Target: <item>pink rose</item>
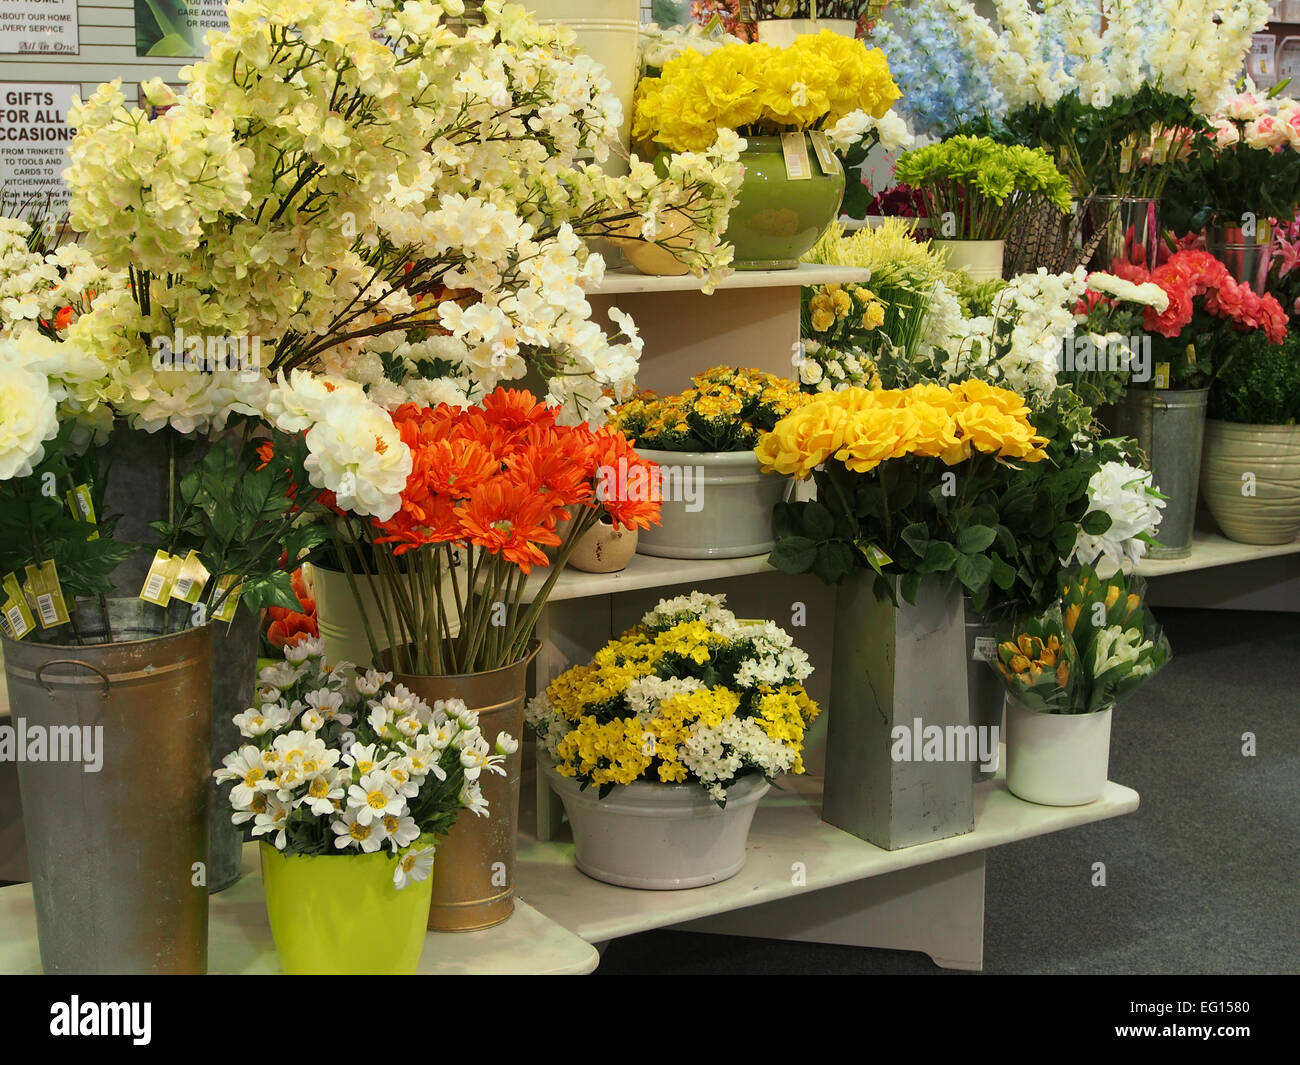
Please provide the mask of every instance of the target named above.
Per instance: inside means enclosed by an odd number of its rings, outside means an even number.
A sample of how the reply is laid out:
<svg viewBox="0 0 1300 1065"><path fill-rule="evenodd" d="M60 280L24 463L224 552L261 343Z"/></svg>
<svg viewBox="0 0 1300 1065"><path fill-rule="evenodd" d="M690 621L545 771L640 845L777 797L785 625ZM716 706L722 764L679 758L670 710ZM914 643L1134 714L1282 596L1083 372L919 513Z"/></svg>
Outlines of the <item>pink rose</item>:
<svg viewBox="0 0 1300 1065"><path fill-rule="evenodd" d="M1258 118L1264 114L1267 109L1253 93L1241 93L1229 99L1223 111L1229 118L1241 121L1250 121Z"/></svg>
<svg viewBox="0 0 1300 1065"><path fill-rule="evenodd" d="M1276 117L1283 130L1292 149L1300 151L1300 105L1292 101L1289 105L1279 110Z"/></svg>
<svg viewBox="0 0 1300 1065"><path fill-rule="evenodd" d="M1272 149L1288 143L1288 135L1283 125L1273 115L1264 115L1247 123L1244 133L1244 139L1249 147L1257 149Z"/></svg>
<svg viewBox="0 0 1300 1065"><path fill-rule="evenodd" d="M1222 150L1236 145L1241 139L1240 132L1236 123L1225 119L1216 119L1213 123L1214 128L1213 139L1216 148Z"/></svg>

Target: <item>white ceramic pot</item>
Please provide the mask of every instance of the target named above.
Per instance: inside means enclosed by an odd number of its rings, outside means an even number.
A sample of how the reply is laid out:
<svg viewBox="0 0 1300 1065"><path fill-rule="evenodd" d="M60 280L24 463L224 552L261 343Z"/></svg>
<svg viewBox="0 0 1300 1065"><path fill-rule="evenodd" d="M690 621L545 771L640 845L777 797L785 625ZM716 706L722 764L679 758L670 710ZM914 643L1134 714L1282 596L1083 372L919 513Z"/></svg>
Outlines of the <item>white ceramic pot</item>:
<svg viewBox="0 0 1300 1065"><path fill-rule="evenodd" d="M1248 544L1269 545L1291 543L1300 533L1300 425L1248 425L1208 419L1205 424L1204 450L1201 468L1201 495L1219 527L1229 539Z"/></svg>
<svg viewBox="0 0 1300 1065"><path fill-rule="evenodd" d="M638 541L638 530L634 528L630 530L599 521L575 544L567 564L573 569L590 573L611 573L623 570L635 553Z"/></svg>
<svg viewBox="0 0 1300 1065"><path fill-rule="evenodd" d="M759 42L776 47L788 47L801 35L819 33L825 29L851 38L856 36L857 22L852 19L822 19L800 18L798 19L770 19L760 20L757 24Z"/></svg>
<svg viewBox="0 0 1300 1065"><path fill-rule="evenodd" d="M345 572L308 564L304 568L304 576L316 602L318 630L323 643L326 663L351 662L365 668L379 665L372 661L363 618ZM365 614L374 629L375 640L381 652L389 646L371 579L358 573L355 577L364 604ZM449 577L445 577L443 588L444 600L451 615L449 636L458 633L458 619L454 616L455 608Z"/></svg>
<svg viewBox="0 0 1300 1065"><path fill-rule="evenodd" d="M642 782L616 787L603 799L597 799L598 788L580 789L577 782L559 775L543 756L537 761L563 804L573 832L577 868L594 879L625 887L655 890L676 890L720 882L734 876L744 865L746 840L758 802L770 787L759 774L743 778L730 787L725 808L721 808L699 784L665 784Z"/></svg>
<svg viewBox="0 0 1300 1065"><path fill-rule="evenodd" d="M957 240L931 239L932 249L946 252L948 269L965 271L975 282L1002 278L1005 242L1000 240Z"/></svg>
<svg viewBox="0 0 1300 1065"><path fill-rule="evenodd" d="M309 564L304 567L304 577L316 601L318 630L324 645L325 660L329 663L344 661L356 663L364 668L373 665L362 616L345 573ZM379 607L365 577L358 574L356 579L361 590L367 618L381 630ZM377 631L376 638L381 651L387 647L388 642L381 631Z"/></svg>
<svg viewBox="0 0 1300 1065"><path fill-rule="evenodd" d="M637 60L640 19L640 0L600 0L599 4L586 0L529 0L524 6L533 11L539 23L546 25L564 24L574 31L577 46L603 67L613 93L621 101L623 118L618 137L627 150L634 95L639 72ZM627 173L627 162L613 153L604 168L611 173Z"/></svg>
<svg viewBox="0 0 1300 1065"><path fill-rule="evenodd" d="M1089 714L1061 714L1039 713L1028 709L1009 696L1006 703L1007 785L1013 794L1032 803L1054 806L1075 806L1089 803L1101 798L1108 776L1111 718L1111 709Z"/></svg>
<svg viewBox="0 0 1300 1065"><path fill-rule="evenodd" d="M687 559L745 557L770 552L774 542L771 525L773 506L784 498L791 479L762 472L753 451L708 453L662 451L638 447L638 455L662 467L662 524L641 531L636 552L654 556Z"/></svg>

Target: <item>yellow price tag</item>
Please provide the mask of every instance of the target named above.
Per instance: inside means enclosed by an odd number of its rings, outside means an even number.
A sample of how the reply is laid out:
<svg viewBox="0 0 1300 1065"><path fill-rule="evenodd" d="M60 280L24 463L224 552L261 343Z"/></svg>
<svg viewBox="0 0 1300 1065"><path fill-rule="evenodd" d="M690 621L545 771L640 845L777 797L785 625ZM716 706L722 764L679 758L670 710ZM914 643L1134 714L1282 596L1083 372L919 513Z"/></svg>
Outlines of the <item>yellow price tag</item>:
<svg viewBox="0 0 1300 1065"><path fill-rule="evenodd" d="M42 562L39 566L29 565L25 567L27 590L34 600L37 618L43 629L53 628L68 623L70 619L69 613L63 596L55 562L51 559Z"/></svg>
<svg viewBox="0 0 1300 1065"><path fill-rule="evenodd" d="M156 553L146 577L139 599L164 607L169 603L175 582L179 573L182 560L160 549Z"/></svg>
<svg viewBox="0 0 1300 1065"><path fill-rule="evenodd" d="M197 551L191 550L180 565L178 574L170 593L170 598L190 604L197 603L211 575L199 558Z"/></svg>

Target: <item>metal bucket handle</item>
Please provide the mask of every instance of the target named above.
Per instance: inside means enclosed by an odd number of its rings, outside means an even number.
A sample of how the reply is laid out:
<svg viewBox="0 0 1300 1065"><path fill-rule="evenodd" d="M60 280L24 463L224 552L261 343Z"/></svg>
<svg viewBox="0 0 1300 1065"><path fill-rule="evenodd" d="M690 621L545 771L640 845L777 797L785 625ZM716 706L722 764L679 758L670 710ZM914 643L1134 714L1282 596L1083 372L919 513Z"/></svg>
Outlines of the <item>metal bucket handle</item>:
<svg viewBox="0 0 1300 1065"><path fill-rule="evenodd" d="M71 659L57 659L44 662L35 669L34 679L45 687L48 695L52 697L56 695L56 691L49 681L43 680L41 674L47 667L63 664L79 666L92 671L99 677L103 684L105 698L111 692L111 683L105 673L96 666L83 660Z"/></svg>

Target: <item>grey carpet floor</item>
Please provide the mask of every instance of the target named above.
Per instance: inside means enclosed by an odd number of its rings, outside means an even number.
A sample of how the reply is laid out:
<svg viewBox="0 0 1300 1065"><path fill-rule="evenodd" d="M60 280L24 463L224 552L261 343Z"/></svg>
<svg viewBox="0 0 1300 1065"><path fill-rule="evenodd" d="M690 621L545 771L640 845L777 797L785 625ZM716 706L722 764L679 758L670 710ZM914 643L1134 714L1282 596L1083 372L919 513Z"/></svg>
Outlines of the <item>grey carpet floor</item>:
<svg viewBox="0 0 1300 1065"><path fill-rule="evenodd" d="M1110 777L1139 791L1142 806L1134 814L990 850L986 878L985 972L1016 974L1231 974L1300 972L1300 615L1168 609L1159 613L1173 643L1174 658L1161 675L1138 690L1114 715ZM613 941L602 959L598 974L790 973L794 974L943 973L924 954L672 932L653 932ZM1105 864L1106 886L1092 886L1095 862ZM1255 735L1256 755L1243 756L1243 734Z"/></svg>

